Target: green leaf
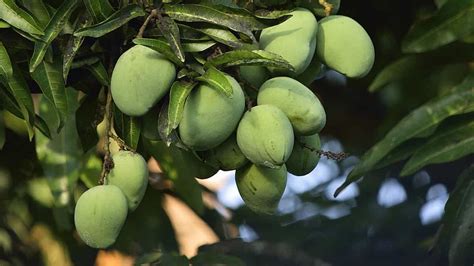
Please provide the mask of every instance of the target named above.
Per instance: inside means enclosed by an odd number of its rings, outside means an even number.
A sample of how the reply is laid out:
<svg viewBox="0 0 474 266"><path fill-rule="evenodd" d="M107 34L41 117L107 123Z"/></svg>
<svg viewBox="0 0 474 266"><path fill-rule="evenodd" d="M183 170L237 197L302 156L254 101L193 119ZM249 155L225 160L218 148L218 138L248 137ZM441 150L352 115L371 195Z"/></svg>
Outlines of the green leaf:
<svg viewBox="0 0 474 266"><path fill-rule="evenodd" d="M95 22L100 22L108 18L115 11L114 9L108 0L83 0L85 6L86 6L87 10L92 17L93 17Z"/></svg>
<svg viewBox="0 0 474 266"><path fill-rule="evenodd" d="M196 173L192 160L197 160L194 155L173 145L168 147L166 143L162 141L152 141L145 138L143 140L144 146L148 153L158 161L163 172L166 178L173 181L175 190L179 197L183 199L186 204L199 214L202 214L204 207L202 200L202 191L200 186L197 182L194 177Z"/></svg>
<svg viewBox="0 0 474 266"><path fill-rule="evenodd" d="M64 125L64 124L68 115L68 110L66 92L65 84L62 71L63 66L61 61L57 60L54 64L42 61L31 75L42 91L44 96L51 102L54 107L52 111L55 111L58 118L58 125L56 126L58 133Z"/></svg>
<svg viewBox="0 0 474 266"><path fill-rule="evenodd" d="M472 153L474 153L474 121L467 124L457 127L443 134L437 134L431 138L426 144L416 151L407 163L406 163L401 172L401 176L406 176L412 174L427 165L431 164L447 162L453 161L463 157Z"/></svg>
<svg viewBox="0 0 474 266"><path fill-rule="evenodd" d="M44 33L41 27L38 23L32 16L22 9L16 5L15 0L0 0L0 19L5 21L12 26L18 29L31 34L43 35Z"/></svg>
<svg viewBox="0 0 474 266"><path fill-rule="evenodd" d="M68 88L66 92L69 109L68 117L63 128L59 133L53 132L50 140L37 131L36 142L36 152L45 177L47 178L55 201L55 206L59 208L70 206L73 202L72 194L79 176L81 165L81 157L82 153L76 128L74 113L78 104L77 100L78 92L72 88ZM46 97L42 97L40 104L40 113L45 119L49 125L53 125L57 124L57 119L54 107Z"/></svg>
<svg viewBox="0 0 474 266"><path fill-rule="evenodd" d="M200 252L195 256L191 259L192 266L193 265L197 266L206 265L223 265L242 266L246 265L240 258L211 251L212 252Z"/></svg>
<svg viewBox="0 0 474 266"><path fill-rule="evenodd" d="M22 113L22 110L11 93L1 86L0 87L0 96L1 101L3 104L4 108L17 117L23 119L25 119ZM46 123L39 115L35 115L34 120L34 124L37 129L44 135L50 139L51 135L48 127Z"/></svg>
<svg viewBox="0 0 474 266"><path fill-rule="evenodd" d="M89 151L91 148L95 147L99 140L99 137L97 131L97 127L104 117L104 108L102 108L97 96L91 95L86 95L81 101L80 105L75 114L76 118L76 126L82 147L85 152Z"/></svg>
<svg viewBox="0 0 474 266"><path fill-rule="evenodd" d="M185 62L185 55L183 49L181 45L179 29L178 25L171 18L167 17L162 17L162 18L158 20L157 25L160 30L163 34L176 56L181 62Z"/></svg>
<svg viewBox="0 0 474 266"><path fill-rule="evenodd" d="M160 261L160 265L165 265L184 266L188 266L190 265L188 260L186 256L177 254L164 253L160 258L159 263Z"/></svg>
<svg viewBox="0 0 474 266"><path fill-rule="evenodd" d="M292 11L290 10L273 10L259 9L254 12L254 14L257 18L266 19L271 19L288 18L292 16L289 13Z"/></svg>
<svg viewBox="0 0 474 266"><path fill-rule="evenodd" d="M44 0L21 0L22 5L35 17L43 29L47 25L50 19L50 14L48 9L43 1Z"/></svg>
<svg viewBox="0 0 474 266"><path fill-rule="evenodd" d="M246 65L257 65L269 67L281 68L289 70L294 72L294 67L289 64L289 62L284 59L280 56L273 53L262 50L233 50L214 57L208 60L207 65L212 65L218 67L226 67Z"/></svg>
<svg viewBox="0 0 474 266"><path fill-rule="evenodd" d="M142 125L140 117L132 117L124 114L120 112L118 108L114 107L115 112L114 114L115 128L116 132L122 140L124 140L126 144L130 147L135 150L137 149L140 138L141 128Z"/></svg>
<svg viewBox="0 0 474 266"><path fill-rule="evenodd" d="M360 162L351 172L344 183L337 189L335 195L338 195L343 189L366 173L370 171L392 150L404 142L416 136L428 128L439 123L448 117L459 114L467 113L474 110L474 75L470 75L466 80L455 89L452 93L436 98L429 102L414 110L400 121L395 127L391 129L383 139L373 146L370 150L365 153Z"/></svg>
<svg viewBox="0 0 474 266"><path fill-rule="evenodd" d="M201 28L192 28L186 25L180 24L179 25L181 29L183 29L194 30L202 33L208 36L214 40L218 42L226 45L230 47L238 49L239 48L243 48L249 45L244 43L236 37L233 33L226 29L216 26L208 26Z"/></svg>
<svg viewBox="0 0 474 266"><path fill-rule="evenodd" d="M132 42L139 45L143 45L155 50L161 53L171 61L176 64L183 67L183 63L181 61L175 54L168 43L164 41L156 39L144 38L135 38Z"/></svg>
<svg viewBox="0 0 474 266"><path fill-rule="evenodd" d="M115 12L111 15L105 20L97 24L77 30L74 34L76 36L86 36L93 37L97 38L109 33L122 26L132 19L137 17L141 17L146 15L145 11L139 6L135 4L131 4Z"/></svg>
<svg viewBox="0 0 474 266"><path fill-rule="evenodd" d="M3 110L0 110L0 149L1 151L5 143L5 128L4 121Z"/></svg>
<svg viewBox="0 0 474 266"><path fill-rule="evenodd" d="M188 96L192 90L198 83L183 81L175 81L172 86L170 90L170 99L168 109L168 125L166 133L168 136L171 132L171 131L177 128L181 120L183 115L184 107L186 100Z"/></svg>
<svg viewBox="0 0 474 266"><path fill-rule="evenodd" d="M110 78L105 67L102 62L103 61L98 61L94 63L89 65L86 65L85 68L89 70L100 83L104 86L108 87L110 84Z"/></svg>
<svg viewBox="0 0 474 266"><path fill-rule="evenodd" d="M0 78L4 78L3 79L5 83L8 79L10 77L13 75L13 70L9 55L5 47L1 41L0 43Z"/></svg>
<svg viewBox="0 0 474 266"><path fill-rule="evenodd" d="M454 190L450 195L449 199L445 207L445 214L443 218L443 226L440 235L442 238L450 239L449 248L449 259L450 265L468 265L473 261L474 257L471 249L474 247L474 191L474 165L470 165L460 176Z"/></svg>
<svg viewBox="0 0 474 266"><path fill-rule="evenodd" d="M255 38L252 33L253 30L260 30L269 26L261 22L250 13L244 9L233 8L222 6L210 6L195 4L175 4L173 5L164 5L164 9L167 15L169 15L174 20L186 22L204 22L226 27L237 32L240 32L250 37L255 43Z"/></svg>
<svg viewBox="0 0 474 266"><path fill-rule="evenodd" d="M71 35L68 40L63 52L63 77L66 82L67 80L68 74L73 62L75 56L79 50L83 43L84 37L79 37ZM80 29L88 26L92 23L92 19L84 12L80 15L79 15L75 23L75 30Z"/></svg>
<svg viewBox="0 0 474 266"><path fill-rule="evenodd" d="M201 52L206 50L210 48L216 44L216 42L212 41L206 41L202 42L194 42L182 43L182 45L183 51L188 52Z"/></svg>
<svg viewBox="0 0 474 266"><path fill-rule="evenodd" d="M426 143L426 139L422 139L414 138L416 139L411 139L407 141L393 150L384 157L374 168L374 170L383 168L400 161L408 159L413 153L414 153L422 146Z"/></svg>
<svg viewBox="0 0 474 266"><path fill-rule="evenodd" d="M33 72L43 59L50 44L59 34L68 20L70 15L74 11L78 4L78 0L65 0L57 10L47 25L45 29L45 35L41 36L41 40L35 43L34 51L31 59L30 60L29 68L30 72Z"/></svg>
<svg viewBox="0 0 474 266"><path fill-rule="evenodd" d="M402 50L407 53L413 52L418 53L435 49L443 45L450 43L474 32L474 23L473 19L474 15L474 2L471 0L450 0L445 4L444 4L438 12L431 18L422 20L415 24L406 36L402 44Z"/></svg>
<svg viewBox="0 0 474 266"><path fill-rule="evenodd" d="M10 28L11 26L11 25L2 20L0 20L0 29L6 28Z"/></svg>
<svg viewBox="0 0 474 266"><path fill-rule="evenodd" d="M87 188L91 188L95 186L97 186L101 172L102 168L102 161L93 151L86 156L81 170L80 171L80 180L85 184Z"/></svg>
<svg viewBox="0 0 474 266"><path fill-rule="evenodd" d="M196 78L196 80L202 81L209 84L210 86L223 93L227 96L227 97L232 98L233 94L233 89L232 85L224 73L212 66L209 66L208 70L201 76Z"/></svg>

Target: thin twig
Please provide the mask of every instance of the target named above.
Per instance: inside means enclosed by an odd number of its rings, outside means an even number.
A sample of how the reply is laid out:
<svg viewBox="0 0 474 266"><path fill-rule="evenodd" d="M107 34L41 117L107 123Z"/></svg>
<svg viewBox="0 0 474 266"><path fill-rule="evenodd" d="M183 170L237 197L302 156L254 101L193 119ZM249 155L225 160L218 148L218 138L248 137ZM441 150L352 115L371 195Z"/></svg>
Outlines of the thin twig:
<svg viewBox="0 0 474 266"><path fill-rule="evenodd" d="M159 9L153 9L148 16L145 21L140 28L138 33L136 37L139 38L143 37L144 31L145 31L147 26L151 20L157 17L159 13L158 10Z"/></svg>
<svg viewBox="0 0 474 266"><path fill-rule="evenodd" d="M337 153L330 151L326 151L313 148L303 143L302 144L303 147L308 149L313 152L315 152L320 156L324 156L329 159L337 161L341 161L345 159L351 155L349 153L341 152Z"/></svg>
<svg viewBox="0 0 474 266"><path fill-rule="evenodd" d="M104 184L106 177L110 171L113 167L113 161L110 152L110 140L109 136L111 131L112 125L112 120L113 116L112 111L112 97L110 89L110 87L107 93L107 100L105 110L105 114L106 136L105 143L104 147L105 153L102 170L101 173L99 180L99 184Z"/></svg>

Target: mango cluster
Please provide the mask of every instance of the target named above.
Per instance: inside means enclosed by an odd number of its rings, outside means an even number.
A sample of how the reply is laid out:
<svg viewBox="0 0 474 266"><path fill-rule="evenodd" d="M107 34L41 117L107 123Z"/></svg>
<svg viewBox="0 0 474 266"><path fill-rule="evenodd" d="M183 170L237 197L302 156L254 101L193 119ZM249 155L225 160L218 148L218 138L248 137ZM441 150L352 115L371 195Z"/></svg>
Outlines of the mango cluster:
<svg viewBox="0 0 474 266"><path fill-rule="evenodd" d="M157 106L161 105L177 76L176 66L162 54L150 48L139 45L134 46L121 55L116 64L111 79L111 92L116 108L126 115L143 118L142 143L153 146L160 151L157 156L165 168L173 169L170 164L177 162L200 178L208 178L220 170L236 170L236 182L239 192L249 208L258 213L274 213L285 189L288 172L297 176L307 175L315 168L319 160L320 139L319 134L326 124L326 113L320 99L306 86L322 75L328 67L350 78L361 78L369 72L374 62L374 48L370 38L362 26L349 17L336 15L325 17L318 22L313 12L303 8L295 8L285 22L263 29L259 36L259 48L280 56L292 66L293 70L257 65L243 65L234 69L238 75L223 74L232 88L232 95L227 95L208 83L201 81L194 87L185 100L179 125L175 132L182 150L176 146L167 146L159 137ZM75 225L80 236L90 247L105 248L114 243L127 217L139 204L146 190L148 173L145 161L140 155L132 152L122 151L113 156L114 166L107 178L107 184L88 189L78 200L75 212Z"/></svg>

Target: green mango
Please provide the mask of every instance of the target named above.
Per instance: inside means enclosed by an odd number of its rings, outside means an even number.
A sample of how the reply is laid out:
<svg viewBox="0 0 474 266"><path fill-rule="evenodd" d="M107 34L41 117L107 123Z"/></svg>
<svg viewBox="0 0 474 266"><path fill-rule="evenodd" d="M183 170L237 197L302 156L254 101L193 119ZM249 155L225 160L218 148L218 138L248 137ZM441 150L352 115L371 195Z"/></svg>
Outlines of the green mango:
<svg viewBox="0 0 474 266"><path fill-rule="evenodd" d="M370 37L362 26L356 21L349 17L337 15L333 15L325 18L320 21L317 36L317 55L319 59L329 67L351 78L360 78L368 74L374 63L375 56L374 47Z"/></svg>
<svg viewBox="0 0 474 266"><path fill-rule="evenodd" d="M114 102L121 112L130 116L139 116L143 115L157 103L169 90L176 77L176 71L175 66L160 53L150 48L140 45L136 45L128 50L120 56L114 68L111 79L111 91Z"/></svg>
<svg viewBox="0 0 474 266"><path fill-rule="evenodd" d="M277 169L267 168L267 167L251 164L236 171L236 182L240 195L248 207L256 213L270 214L274 213L283 194L286 186L287 178L287 171L285 165L283 165Z"/></svg>
<svg viewBox="0 0 474 266"><path fill-rule="evenodd" d="M311 135L320 132L325 125L326 121L326 116L324 108L314 93L300 82L294 79L287 77L276 77L265 82L261 87L258 94L257 103L258 105L262 105L266 104L275 106L282 110L289 119L296 135Z"/></svg>
<svg viewBox="0 0 474 266"><path fill-rule="evenodd" d="M240 66L240 74L241 78L250 84L254 89L258 90L263 83L269 78L269 74L266 68L261 66Z"/></svg>
<svg viewBox="0 0 474 266"><path fill-rule="evenodd" d="M235 134L232 134L226 141L215 148L211 150L199 153L206 163L220 169L228 171L229 170L235 170L245 165L248 161L238 146Z"/></svg>
<svg viewBox="0 0 474 266"><path fill-rule="evenodd" d="M119 187L127 198L129 211L133 211L137 208L143 197L148 183L148 177L149 175L147 163L141 155L137 153L129 151L120 151L112 156L114 166L109 173L107 177L107 183Z"/></svg>
<svg viewBox="0 0 474 266"><path fill-rule="evenodd" d="M193 150L200 151L208 150L216 147L227 139L235 129L245 109L245 98L242 89L238 83L233 77L226 75L226 77L233 87L233 93L230 98L216 89L204 83L193 89L187 99L184 107L183 116L178 129L182 142Z"/></svg>
<svg viewBox="0 0 474 266"><path fill-rule="evenodd" d="M268 167L277 167L284 164L289 157L293 148L294 138L293 130L290 122L284 113L277 107L270 105L260 105L254 107L245 113L239 124L237 131L237 142L243 154L253 163L259 165L264 165Z"/></svg>
<svg viewBox="0 0 474 266"><path fill-rule="evenodd" d="M89 189L81 195L76 204L74 218L76 229L81 239L89 246L95 248L107 248L114 243L122 228L127 217L128 208L126 197L118 187L113 185L101 185Z"/></svg>
<svg viewBox="0 0 474 266"><path fill-rule="evenodd" d="M295 138L293 150L289 158L286 163L287 170L292 174L297 176L301 176L306 175L313 171L317 165L321 156L315 151L320 150L321 146L320 139L318 133L310 136L300 136Z"/></svg>
<svg viewBox="0 0 474 266"><path fill-rule="evenodd" d="M260 47L265 50L280 55L294 67L296 75L300 74L308 67L315 52L316 46L316 36L318 28L318 24L316 19L312 12L303 8L297 8L290 13L292 17L277 25L263 29L260 36ZM293 73L284 73L290 75Z"/></svg>

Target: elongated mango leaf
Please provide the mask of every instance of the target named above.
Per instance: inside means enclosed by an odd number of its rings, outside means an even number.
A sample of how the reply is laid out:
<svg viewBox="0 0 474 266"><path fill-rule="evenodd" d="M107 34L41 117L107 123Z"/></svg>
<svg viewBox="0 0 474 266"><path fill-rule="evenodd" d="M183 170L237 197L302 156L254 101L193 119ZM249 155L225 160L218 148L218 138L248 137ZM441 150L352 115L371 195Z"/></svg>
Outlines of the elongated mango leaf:
<svg viewBox="0 0 474 266"><path fill-rule="evenodd" d="M196 171L195 164L193 160L197 160L197 158L193 158L193 155L188 152L178 148L174 145L168 146L164 141L152 141L144 138L143 140L144 146L148 153L150 154L159 162L160 166L164 173L166 178L170 180L175 184L174 189L178 195L180 197L195 211L200 215L204 210L204 206L202 200L202 191L199 185L194 178Z"/></svg>
<svg viewBox="0 0 474 266"><path fill-rule="evenodd" d="M186 29L190 31L192 30L195 31L200 32L206 35L212 39L218 42L228 46L236 49L243 48L249 46L249 44L247 44L238 39L232 32L226 29L216 26L208 26L200 28L192 28L186 25L182 24L178 24L181 29Z"/></svg>
<svg viewBox="0 0 474 266"><path fill-rule="evenodd" d="M137 17L141 17L146 15L145 11L139 6L135 4L131 4L115 12L111 15L105 20L97 24L77 30L74 34L76 36L86 36L93 37L97 38L109 33L122 26L132 19Z"/></svg>
<svg viewBox="0 0 474 266"><path fill-rule="evenodd" d="M63 52L63 77L66 82L72 64L75 56L79 50L83 42L84 37L79 37L71 35L68 40ZM84 12L79 15L75 23L75 30L80 29L91 25L92 21L89 15Z"/></svg>
<svg viewBox="0 0 474 266"><path fill-rule="evenodd" d="M42 28L45 28L48 23L50 19L50 14L48 9L43 0L21 0L22 5L35 17L39 24Z"/></svg>
<svg viewBox="0 0 474 266"><path fill-rule="evenodd" d="M0 86L0 101L3 105L4 109L8 111L17 117L25 120L23 116L22 111L20 107L16 101L14 97L7 89ZM34 122L34 126L44 135L50 139L51 135L48 127L46 123L39 115L35 115Z"/></svg>
<svg viewBox="0 0 474 266"><path fill-rule="evenodd" d="M85 152L89 151L91 148L95 147L99 140L99 137L97 131L97 127L104 117L104 108L100 108L102 107L97 97L86 95L81 101L80 105L75 114L76 118L76 126L82 147Z"/></svg>
<svg viewBox="0 0 474 266"><path fill-rule="evenodd" d="M112 6L108 0L83 0L83 2L87 9L89 13L94 19L95 20L93 21L100 22L108 18L111 14L115 12L114 8Z"/></svg>
<svg viewBox="0 0 474 266"><path fill-rule="evenodd" d="M183 115L184 107L186 100L188 96L197 83L193 82L181 81L175 81L172 86L170 90L170 99L168 109L168 122L167 135L171 134L171 131L177 128L181 120Z"/></svg>
<svg viewBox="0 0 474 266"><path fill-rule="evenodd" d="M3 110L0 109L0 149L1 151L5 143L5 128L4 121Z"/></svg>
<svg viewBox="0 0 474 266"><path fill-rule="evenodd" d="M39 86L43 93L44 97L50 101L54 107L52 111L55 111L58 118L58 125L56 125L58 133L63 127L68 115L68 110L66 92L65 84L62 71L63 69L62 62L56 59L54 63L49 63L45 61L42 61L31 75L32 77Z"/></svg>
<svg viewBox="0 0 474 266"><path fill-rule="evenodd" d="M10 28L11 26L11 25L2 20L0 20L0 29L5 28Z"/></svg>
<svg viewBox="0 0 474 266"><path fill-rule="evenodd" d="M445 207L445 214L443 218L443 225L440 237L442 241L449 241L449 259L450 265L469 265L474 259L474 255L472 251L474 244L474 165L470 165L460 176L454 190L450 195L449 199Z"/></svg>
<svg viewBox="0 0 474 266"><path fill-rule="evenodd" d="M105 67L102 62L103 61L98 61L94 63L89 65L86 65L85 68L89 70L100 83L104 86L108 87L110 84L110 78Z"/></svg>
<svg viewBox="0 0 474 266"><path fill-rule="evenodd" d="M212 41L205 41L203 42L194 42L182 43L182 47L185 52L201 52L206 50L210 48L216 44L216 42Z"/></svg>
<svg viewBox="0 0 474 266"><path fill-rule="evenodd" d="M158 20L157 25L160 30L163 34L176 56L181 62L185 62L185 55L183 49L181 45L179 29L178 25L171 18L167 17L162 17L162 18Z"/></svg>
<svg viewBox="0 0 474 266"><path fill-rule="evenodd" d="M67 88L66 92L69 109L68 117L63 128L59 133L53 132L50 140L37 131L36 142L36 150L44 175L48 180L54 198L55 206L61 214L61 209L71 205L73 202L72 194L79 176L82 161L81 160L82 150L80 146L79 137L77 133L74 114L78 104L78 92L71 88ZM40 104L40 113L45 119L49 125L57 125L57 117L54 111L54 107L46 97L42 97Z"/></svg>
<svg viewBox="0 0 474 266"><path fill-rule="evenodd" d="M43 35L44 33L41 27L38 23L32 16L22 9L16 5L15 0L0 0L0 19L5 21L12 26L27 33L39 35Z"/></svg>
<svg viewBox="0 0 474 266"><path fill-rule="evenodd" d="M141 128L142 125L140 117L133 117L123 114L119 109L115 107L114 112L115 130L121 139L125 141L126 145L127 145L133 149L137 149L140 138Z"/></svg>
<svg viewBox="0 0 474 266"><path fill-rule="evenodd" d="M30 72L33 72L43 59L51 42L57 37L63 28L69 18L70 14L74 11L78 4L79 0L65 0L56 11L51 19L47 25L45 29L45 34L41 37L41 41L36 42L35 45L33 54L29 64L29 68Z"/></svg>
<svg viewBox="0 0 474 266"><path fill-rule="evenodd" d="M235 51L230 51L209 59L206 64L215 66L224 67L236 66L245 65L256 65L286 69L294 72L294 67L289 64L289 62L284 59L280 56L273 53L262 50L255 50L251 51L247 50L233 50Z"/></svg>
<svg viewBox="0 0 474 266"><path fill-rule="evenodd" d="M142 38L135 38L132 42L139 45L143 45L155 50L161 53L170 60L174 63L180 66L183 66L183 63L181 61L175 54L167 42L158 39Z"/></svg>
<svg viewBox="0 0 474 266"><path fill-rule="evenodd" d="M196 78L196 80L202 81L208 84L212 87L226 95L227 97L232 98L233 94L233 89L232 85L224 73L212 66L209 66L208 70L201 76Z"/></svg>
<svg viewBox="0 0 474 266"><path fill-rule="evenodd" d="M172 5L165 5L164 8L165 12L174 20L188 22L205 22L226 27L237 32L240 32L250 37L255 42L255 38L252 33L253 30L260 30L269 26L261 22L249 12L243 9L232 8L221 6L210 6L195 4L174 4Z"/></svg>
<svg viewBox="0 0 474 266"><path fill-rule="evenodd" d="M470 154L474 153L474 122L461 126L443 134L438 134L431 138L427 143L414 153L410 160L405 165L401 172L401 176L406 176L412 174L427 165L431 164L447 162L456 160Z"/></svg>
<svg viewBox="0 0 474 266"><path fill-rule="evenodd" d="M415 24L411 30L409 31L402 44L402 50L407 53L414 52L418 53L435 49L443 45L450 43L474 32L474 2L471 0L448 0L433 17L421 21Z"/></svg>
<svg viewBox="0 0 474 266"><path fill-rule="evenodd" d="M0 76L2 76L4 82L7 82L7 79L13 75L13 70L9 55L5 47L1 41L0 44Z"/></svg>
<svg viewBox="0 0 474 266"><path fill-rule="evenodd" d="M471 75L451 93L437 98L427 103L416 109L404 118L393 128L387 134L383 139L373 146L370 150L365 153L360 162L351 172L344 183L337 189L335 195L338 195L343 189L366 173L374 169L377 163L391 151L407 140L412 138L432 126L439 123L450 116L466 113L474 110L474 75Z"/></svg>

